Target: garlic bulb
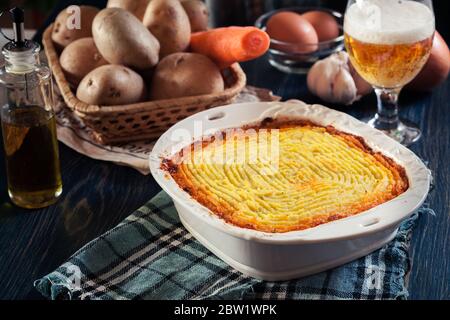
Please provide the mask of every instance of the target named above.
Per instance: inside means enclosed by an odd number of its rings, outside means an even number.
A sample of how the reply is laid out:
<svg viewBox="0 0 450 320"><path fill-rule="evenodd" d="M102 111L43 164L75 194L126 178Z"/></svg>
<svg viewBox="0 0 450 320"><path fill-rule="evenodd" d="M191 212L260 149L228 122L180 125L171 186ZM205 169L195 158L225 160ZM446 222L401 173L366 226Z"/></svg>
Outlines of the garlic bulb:
<svg viewBox="0 0 450 320"><path fill-rule="evenodd" d="M349 105L358 100L364 95L372 91L372 87L359 76L350 65L348 53L341 51L315 63L310 70L307 77L307 83L308 87L311 92L325 101L333 103L340 103Z"/></svg>

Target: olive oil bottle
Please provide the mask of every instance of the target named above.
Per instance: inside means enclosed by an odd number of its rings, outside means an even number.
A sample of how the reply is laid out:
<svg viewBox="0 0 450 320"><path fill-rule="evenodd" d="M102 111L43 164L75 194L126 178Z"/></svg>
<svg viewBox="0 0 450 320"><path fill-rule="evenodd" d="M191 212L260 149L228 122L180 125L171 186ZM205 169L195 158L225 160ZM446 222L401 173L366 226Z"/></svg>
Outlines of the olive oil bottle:
<svg viewBox="0 0 450 320"><path fill-rule="evenodd" d="M58 148L54 115L37 106L28 106L11 112L11 115L2 117L2 130L5 153L9 194L13 202L20 206L31 208L42 207L51 204L62 191L62 186L58 154Z"/></svg>
<svg viewBox="0 0 450 320"><path fill-rule="evenodd" d="M55 202L62 192L62 185L56 133L55 115L53 109L53 93L51 72L47 66L40 63L39 58L40 47L37 43L23 39L23 10L15 8L10 11L13 17L15 37L1 49L6 65L0 69L0 112L9 195L13 203L21 207L33 209L47 206Z"/></svg>

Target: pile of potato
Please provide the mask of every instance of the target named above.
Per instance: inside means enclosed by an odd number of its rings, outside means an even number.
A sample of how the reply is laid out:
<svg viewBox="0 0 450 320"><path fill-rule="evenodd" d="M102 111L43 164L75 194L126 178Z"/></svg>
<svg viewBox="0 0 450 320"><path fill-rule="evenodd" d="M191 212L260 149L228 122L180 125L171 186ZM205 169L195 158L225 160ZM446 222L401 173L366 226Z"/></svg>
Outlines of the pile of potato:
<svg viewBox="0 0 450 320"><path fill-rule="evenodd" d="M102 10L89 6L80 6L81 22L81 29L69 29L66 24L71 14L64 9L58 16L53 27L52 40L61 52L60 63L68 81L75 88L78 99L88 104L101 105L121 105L153 100L167 99L220 92L224 90L224 81L219 68L210 58L200 54L187 52L192 32L207 30L208 16L205 4L199 0L109 0L106 8Z"/></svg>

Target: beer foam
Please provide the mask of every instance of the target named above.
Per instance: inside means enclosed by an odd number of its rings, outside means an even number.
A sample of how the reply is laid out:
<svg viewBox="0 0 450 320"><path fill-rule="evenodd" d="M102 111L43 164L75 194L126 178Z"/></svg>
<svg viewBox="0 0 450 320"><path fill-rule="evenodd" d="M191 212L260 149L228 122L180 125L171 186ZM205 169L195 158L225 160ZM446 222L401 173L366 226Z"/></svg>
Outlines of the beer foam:
<svg viewBox="0 0 450 320"><path fill-rule="evenodd" d="M408 0L357 0L346 11L344 23L344 31L352 37L363 42L379 44L397 44L418 42L427 38L433 35L435 27L434 16L431 9L422 3Z"/></svg>

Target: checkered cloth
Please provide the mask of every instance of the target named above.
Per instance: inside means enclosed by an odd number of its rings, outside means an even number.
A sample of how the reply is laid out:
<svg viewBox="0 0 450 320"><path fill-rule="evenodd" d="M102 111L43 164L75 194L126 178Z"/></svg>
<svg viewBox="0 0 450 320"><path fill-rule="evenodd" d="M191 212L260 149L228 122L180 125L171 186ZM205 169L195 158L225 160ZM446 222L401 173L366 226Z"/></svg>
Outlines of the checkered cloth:
<svg viewBox="0 0 450 320"><path fill-rule="evenodd" d="M297 280L281 282L266 282L248 277L233 269L211 253L189 234L181 224L172 202L166 193L162 192L113 229L89 243L73 255L69 260L55 271L35 282L35 286L45 297L53 299L303 299L405 299L408 295L405 285L405 277L410 267L408 252L410 235L414 222L418 216L418 212L402 223L396 238L383 248L365 257L331 270ZM431 211L430 209L423 208L418 211Z"/></svg>

